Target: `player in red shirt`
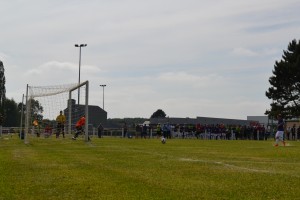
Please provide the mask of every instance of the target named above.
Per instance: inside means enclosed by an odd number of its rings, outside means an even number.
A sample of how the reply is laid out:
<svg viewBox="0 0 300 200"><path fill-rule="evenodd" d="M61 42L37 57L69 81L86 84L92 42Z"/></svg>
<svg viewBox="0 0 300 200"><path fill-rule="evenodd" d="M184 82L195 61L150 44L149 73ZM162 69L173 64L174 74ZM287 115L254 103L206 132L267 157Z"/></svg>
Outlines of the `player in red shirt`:
<svg viewBox="0 0 300 200"><path fill-rule="evenodd" d="M73 138L71 139L75 140L76 140L76 139L81 132L84 132L83 127L85 124L85 116L82 116L77 122L75 128L76 126L76 130L77 130Z"/></svg>

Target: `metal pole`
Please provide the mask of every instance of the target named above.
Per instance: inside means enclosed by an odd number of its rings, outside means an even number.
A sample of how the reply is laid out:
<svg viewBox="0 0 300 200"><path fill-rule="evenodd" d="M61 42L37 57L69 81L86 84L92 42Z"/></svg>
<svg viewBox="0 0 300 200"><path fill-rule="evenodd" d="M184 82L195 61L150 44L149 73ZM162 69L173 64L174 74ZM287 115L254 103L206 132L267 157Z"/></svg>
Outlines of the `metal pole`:
<svg viewBox="0 0 300 200"><path fill-rule="evenodd" d="M21 120L20 125L20 139L22 139L22 135L23 125L22 127L23 121L23 116L24 112L23 108L24 100L24 95L23 93L22 98L21 113L21 118L20 122Z"/></svg>
<svg viewBox="0 0 300 200"><path fill-rule="evenodd" d="M99 86L103 87L103 111L104 109L104 87L107 85L101 85Z"/></svg>
<svg viewBox="0 0 300 200"><path fill-rule="evenodd" d="M88 130L89 120L88 105L89 105L88 103L89 87L89 83L87 80L86 85L86 91L85 104L86 102L85 109L85 119L86 117L85 126L85 138L86 142L89 141L89 135Z"/></svg>
<svg viewBox="0 0 300 200"><path fill-rule="evenodd" d="M75 44L75 47L79 47L80 48L79 55L79 76L78 85L80 85L80 81L81 69L81 47L85 47L88 45L86 44L79 44L81 45ZM80 103L80 88L78 88L78 106Z"/></svg>
<svg viewBox="0 0 300 200"><path fill-rule="evenodd" d="M79 52L79 77L78 86L80 83L80 79L81 65L81 44L79 47L80 51ZM80 86L78 89L78 106L80 103Z"/></svg>
<svg viewBox="0 0 300 200"><path fill-rule="evenodd" d="M29 125L30 109L30 98L28 98L28 85L27 83L26 90L26 117L25 124L24 139L24 143L26 144L28 143L28 139L27 137L29 129Z"/></svg>
<svg viewBox="0 0 300 200"><path fill-rule="evenodd" d="M72 98L71 91L69 91L69 95L68 106L68 112L69 110L68 117L68 133L71 134L72 132L71 126L72 124L71 125L72 121Z"/></svg>
<svg viewBox="0 0 300 200"><path fill-rule="evenodd" d="M103 87L103 111L104 109L104 85Z"/></svg>

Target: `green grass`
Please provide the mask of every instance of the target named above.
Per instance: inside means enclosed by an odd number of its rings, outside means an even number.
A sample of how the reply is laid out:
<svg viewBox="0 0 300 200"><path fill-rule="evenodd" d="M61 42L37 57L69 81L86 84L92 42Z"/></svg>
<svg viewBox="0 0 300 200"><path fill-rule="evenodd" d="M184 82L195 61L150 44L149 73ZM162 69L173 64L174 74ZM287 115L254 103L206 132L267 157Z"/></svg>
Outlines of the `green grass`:
<svg viewBox="0 0 300 200"><path fill-rule="evenodd" d="M188 139L168 139L166 144L161 144L159 139L147 139L93 138L91 143L87 143L82 140L73 141L69 138L63 139L47 138L30 138L30 144L25 144L15 136L9 138L1 137L0 142L0 199L118 199L205 199L300 199L300 142L289 142L289 146L276 148L272 146L273 141L215 141Z"/></svg>

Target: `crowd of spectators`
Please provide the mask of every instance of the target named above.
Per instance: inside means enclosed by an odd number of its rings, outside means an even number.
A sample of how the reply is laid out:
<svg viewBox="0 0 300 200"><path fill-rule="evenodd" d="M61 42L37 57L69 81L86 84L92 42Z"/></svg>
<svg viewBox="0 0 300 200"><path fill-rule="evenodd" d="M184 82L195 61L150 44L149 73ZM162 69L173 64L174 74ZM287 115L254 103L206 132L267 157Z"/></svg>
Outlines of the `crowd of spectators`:
<svg viewBox="0 0 300 200"><path fill-rule="evenodd" d="M266 129L263 124L261 127L260 125L252 126L233 125L215 124L195 124L197 125L190 124L188 125L185 124L181 125L176 125L174 126L174 130L175 136L183 138L195 137L201 139L222 139L226 140L233 139L250 139L248 140L255 139L253 140L262 139L268 139L271 133L271 131Z"/></svg>
<svg viewBox="0 0 300 200"><path fill-rule="evenodd" d="M142 138L146 138L152 136L156 136L158 137L163 136L167 138L180 138L184 139L187 138L210 139L219 139L228 140L232 139L251 140L266 140L271 137L272 132L269 128L265 128L264 125L259 125L259 124L251 126L234 125L214 124L195 124L197 125L191 124L168 124L164 124L136 125L135 129L136 129L137 136L141 136Z"/></svg>
<svg viewBox="0 0 300 200"><path fill-rule="evenodd" d="M300 124L298 128L297 129L296 124L295 124L291 127L287 127L285 133L287 139L290 140L298 140L296 139L300 140Z"/></svg>

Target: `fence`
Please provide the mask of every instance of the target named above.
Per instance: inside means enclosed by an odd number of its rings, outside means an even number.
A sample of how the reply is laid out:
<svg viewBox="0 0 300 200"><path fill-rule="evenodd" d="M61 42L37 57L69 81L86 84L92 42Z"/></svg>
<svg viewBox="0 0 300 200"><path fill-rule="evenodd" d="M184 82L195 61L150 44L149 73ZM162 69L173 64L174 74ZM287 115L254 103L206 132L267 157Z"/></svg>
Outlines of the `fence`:
<svg viewBox="0 0 300 200"><path fill-rule="evenodd" d="M192 139L213 140L234 140L238 139L257 140L267 140L268 138L272 138L275 136L266 132L262 133L258 131L249 133L248 135L242 135L238 134L232 130L230 132L222 133L213 133L209 131L205 130L205 131L201 133L197 133L194 131L184 132L186 131L180 131L172 129L170 134L170 138L185 139ZM142 138L142 132L133 128L129 128L125 136L124 130L121 128L105 128L99 137L119 137L138 138ZM0 136L5 135L9 135L11 136L15 134L24 139L24 131L22 134L20 127L0 127ZM28 132L28 133L35 136L39 132L40 135L45 135L46 137L46 132L45 128L39 128L31 127ZM148 129L146 134L146 138L156 138L161 136L157 134L155 129ZM98 137L98 133L97 129L91 125L89 125L89 135L94 137ZM55 135L57 129L53 128L49 133L48 136ZM76 126L72 125L73 129L72 133L76 132L75 131L75 127ZM299 135L295 137L299 139ZM67 131L64 132L67 133Z"/></svg>

